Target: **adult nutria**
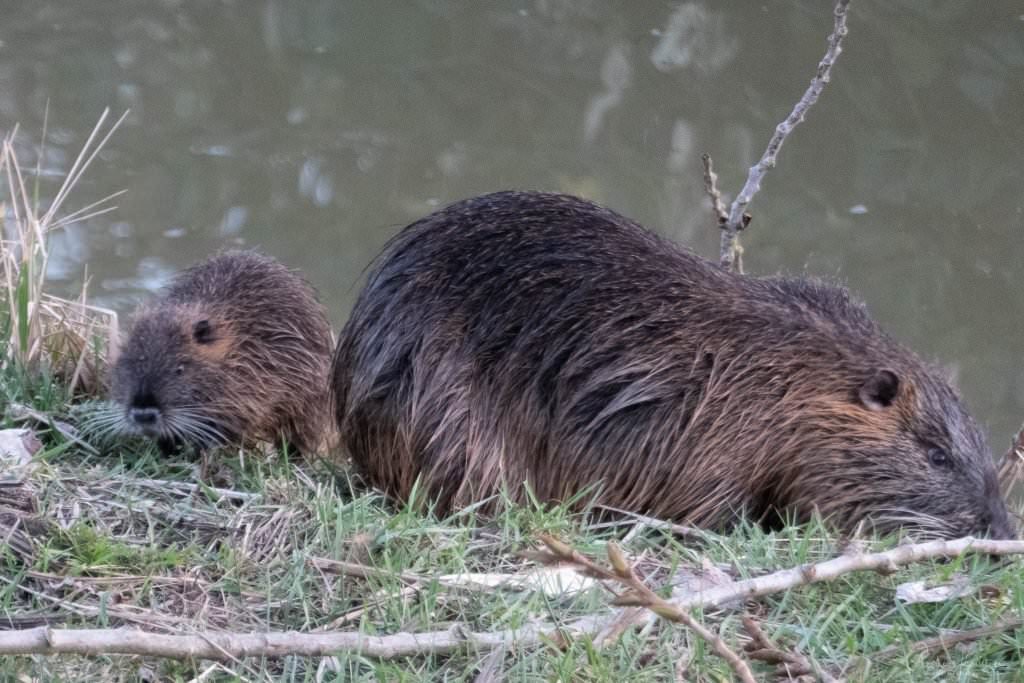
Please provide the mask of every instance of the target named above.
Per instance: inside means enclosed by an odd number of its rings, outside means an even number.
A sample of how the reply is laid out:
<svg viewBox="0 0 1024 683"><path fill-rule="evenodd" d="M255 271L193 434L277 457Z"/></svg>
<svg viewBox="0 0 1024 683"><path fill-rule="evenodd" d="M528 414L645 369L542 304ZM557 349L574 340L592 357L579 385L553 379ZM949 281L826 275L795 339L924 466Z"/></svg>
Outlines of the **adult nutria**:
<svg viewBox="0 0 1024 683"><path fill-rule="evenodd" d="M784 511L804 520L816 509L842 529L869 517L880 532L911 525L926 535L953 537L971 533L1013 538L1014 534L983 436L954 391L937 372L885 334L845 289L807 278L758 278L729 273L607 209L581 199L557 194L501 192L459 202L409 225L391 242L375 265L339 340L332 367L334 412L344 445L370 482L396 497L407 498L418 476L442 513L493 496L505 487L513 500L525 500L524 481L541 501L563 501L590 489L604 505L712 527L728 526L741 512L765 521Z"/></svg>
<svg viewBox="0 0 1024 683"><path fill-rule="evenodd" d="M116 405L97 421L102 428L117 432L137 433L155 438L165 451L179 444L202 448L254 439L272 441L287 440L290 446L308 455L320 451L330 430L327 381L332 339L326 314L309 283L274 259L253 251L232 250L221 253L176 275L160 297L142 307L112 369L111 394Z"/></svg>

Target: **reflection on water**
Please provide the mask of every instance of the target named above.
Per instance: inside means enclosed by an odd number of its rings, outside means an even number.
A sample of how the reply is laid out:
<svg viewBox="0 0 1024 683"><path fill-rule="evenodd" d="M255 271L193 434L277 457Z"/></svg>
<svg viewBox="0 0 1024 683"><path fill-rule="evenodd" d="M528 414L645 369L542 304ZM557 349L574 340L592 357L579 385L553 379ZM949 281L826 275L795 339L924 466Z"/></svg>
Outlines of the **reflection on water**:
<svg viewBox="0 0 1024 683"><path fill-rule="evenodd" d="M53 189L105 105L133 113L69 200L69 211L124 187L119 209L54 236L51 276L70 292L78 288L87 262L95 296L125 312L175 270L224 245L257 245L306 272L322 292L337 327L344 319L365 266L398 227L451 200L499 188L526 187L561 190L593 197L713 257L718 243L702 193L699 155L712 152L725 190L735 191L772 131L807 85L831 27L830 2L811 0L762 3L542 0L500 3L287 1L192 3L170 0L126 7L98 0L17 4L7 9L0 30L0 130L20 121L22 159L34 159L47 101L50 105L48 144L41 162L44 193ZM900 338L954 369L976 413L988 423L998 451L1024 416L1024 297L1021 293L1024 143L1024 11L1016 0L980 3L858 0L852 10L850 35L830 89L788 143L756 203L745 263L756 273L806 270L845 279Z"/></svg>

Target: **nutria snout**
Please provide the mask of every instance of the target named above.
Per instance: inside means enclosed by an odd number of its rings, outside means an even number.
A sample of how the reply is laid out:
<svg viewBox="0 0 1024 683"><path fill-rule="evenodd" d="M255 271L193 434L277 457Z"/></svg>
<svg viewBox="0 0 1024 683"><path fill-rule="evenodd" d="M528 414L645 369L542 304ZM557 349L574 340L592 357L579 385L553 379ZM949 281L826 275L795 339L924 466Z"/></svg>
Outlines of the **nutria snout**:
<svg viewBox="0 0 1024 683"><path fill-rule="evenodd" d="M331 370L335 417L345 447L371 483L396 497L407 499L418 477L443 513L507 491L515 500L526 501L525 484L542 501L566 501L583 490L596 489L597 503L705 526L728 526L741 512L763 521L783 512L805 520L816 510L840 528L850 529L867 517L882 531L910 525L922 534L944 537L986 533L1007 539L1015 534L997 485L993 462L980 430L943 376L886 334L846 290L812 278L754 277L732 274L591 201L556 194L503 192L461 201L407 226L380 255L339 339Z"/></svg>
<svg viewBox="0 0 1024 683"><path fill-rule="evenodd" d="M232 250L221 253L178 274L161 296L140 308L112 370L111 392L115 407L98 421L101 427L114 431L140 434L156 439L165 450L179 444L202 448L254 439L273 441L283 439L305 454L320 451L331 428L326 404L331 335L326 315L311 286L304 279L274 259L253 251Z"/></svg>

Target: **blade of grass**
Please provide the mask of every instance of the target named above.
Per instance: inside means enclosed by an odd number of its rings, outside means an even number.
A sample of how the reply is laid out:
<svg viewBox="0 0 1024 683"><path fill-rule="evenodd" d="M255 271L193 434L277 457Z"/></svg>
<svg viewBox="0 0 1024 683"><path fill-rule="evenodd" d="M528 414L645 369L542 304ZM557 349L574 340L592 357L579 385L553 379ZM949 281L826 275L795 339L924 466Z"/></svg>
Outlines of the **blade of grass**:
<svg viewBox="0 0 1024 683"><path fill-rule="evenodd" d="M17 296L17 308L18 342L19 340L18 352L22 363L27 362L27 352L29 344L29 291L30 287L29 270L26 266L21 268Z"/></svg>

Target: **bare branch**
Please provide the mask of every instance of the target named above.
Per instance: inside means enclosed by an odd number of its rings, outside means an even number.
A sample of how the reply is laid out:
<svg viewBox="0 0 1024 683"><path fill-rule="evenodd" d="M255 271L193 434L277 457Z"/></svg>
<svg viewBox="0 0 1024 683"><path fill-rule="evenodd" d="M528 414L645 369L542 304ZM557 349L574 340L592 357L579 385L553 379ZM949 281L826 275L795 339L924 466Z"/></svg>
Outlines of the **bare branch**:
<svg viewBox="0 0 1024 683"><path fill-rule="evenodd" d="M786 119L777 126L762 157L749 171L745 184L731 205L728 217L721 236L720 263L726 269L737 269L737 241L739 233L749 221L749 217L745 218L747 207L759 190L763 178L768 169L775 166L778 153L785 140L795 127L804 120L808 110L817 100L830 78L831 69L842 50L842 41L847 33L846 23L849 0L837 0L834 12L834 29L828 40L828 47L807 90Z"/></svg>

